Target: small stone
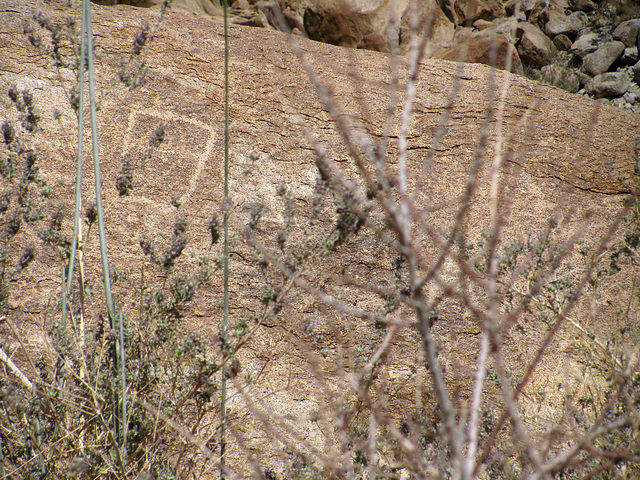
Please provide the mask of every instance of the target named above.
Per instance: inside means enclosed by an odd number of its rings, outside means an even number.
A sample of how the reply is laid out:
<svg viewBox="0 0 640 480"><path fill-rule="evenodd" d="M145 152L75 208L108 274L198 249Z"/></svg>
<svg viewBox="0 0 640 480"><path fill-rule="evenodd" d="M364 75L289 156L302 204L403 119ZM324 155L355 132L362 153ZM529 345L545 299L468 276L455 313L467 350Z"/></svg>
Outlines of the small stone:
<svg viewBox="0 0 640 480"><path fill-rule="evenodd" d="M569 50L573 53L582 58L588 54L596 51L598 47L599 43L599 36L594 33L586 33L588 34L581 35L571 46Z"/></svg>
<svg viewBox="0 0 640 480"><path fill-rule="evenodd" d="M572 42L567 36L563 34L559 34L554 37L553 42L556 48L561 51L568 51L571 46L572 46Z"/></svg>
<svg viewBox="0 0 640 480"><path fill-rule="evenodd" d="M492 35L498 33L506 35L509 37L511 36L511 32L518 26L518 21L514 18L500 18L498 19L494 19L491 23L491 28L484 31L485 34Z"/></svg>
<svg viewBox="0 0 640 480"><path fill-rule="evenodd" d="M595 11L598 7L596 3L592 0L574 0L569 8L574 11L591 12Z"/></svg>
<svg viewBox="0 0 640 480"><path fill-rule="evenodd" d="M624 108L624 106L625 102L623 98L615 98L611 100L611 104L616 107L619 108Z"/></svg>
<svg viewBox="0 0 640 480"><path fill-rule="evenodd" d="M625 65L633 65L638 62L639 58L638 57L638 47L631 47L629 48L625 48L621 57L620 58L621 62Z"/></svg>
<svg viewBox="0 0 640 480"><path fill-rule="evenodd" d="M583 11L577 11L569 15L570 21L575 32L578 33L584 29L585 29L588 24L588 16Z"/></svg>
<svg viewBox="0 0 640 480"><path fill-rule="evenodd" d="M448 2L455 5L453 9L457 18L456 24L460 25L469 26L479 19L491 20L495 18L503 17L505 12L501 2L493 2L486 0L467 0L463 2Z"/></svg>
<svg viewBox="0 0 640 480"><path fill-rule="evenodd" d="M553 36L561 34L570 35L576 33L573 28L572 24L568 16L555 11L549 11L549 19L546 24L544 28L545 33L550 36Z"/></svg>
<svg viewBox="0 0 640 480"><path fill-rule="evenodd" d="M633 79L636 84L640 85L640 60L639 62L635 64L632 68L633 75Z"/></svg>
<svg viewBox="0 0 640 480"><path fill-rule="evenodd" d="M561 34L563 34L571 38L575 38L579 33L582 30L587 26L588 18L584 12L575 12L568 16L567 16L556 11L548 11L549 19L544 28L546 34L552 37Z"/></svg>
<svg viewBox="0 0 640 480"><path fill-rule="evenodd" d="M478 30L484 30L493 26L494 24L490 21L483 19L478 19L473 23L473 27L477 29Z"/></svg>
<svg viewBox="0 0 640 480"><path fill-rule="evenodd" d="M515 13L516 3L520 12L529 12L535 8L540 2L540 0L509 0L504 6L505 10L508 15L512 15Z"/></svg>

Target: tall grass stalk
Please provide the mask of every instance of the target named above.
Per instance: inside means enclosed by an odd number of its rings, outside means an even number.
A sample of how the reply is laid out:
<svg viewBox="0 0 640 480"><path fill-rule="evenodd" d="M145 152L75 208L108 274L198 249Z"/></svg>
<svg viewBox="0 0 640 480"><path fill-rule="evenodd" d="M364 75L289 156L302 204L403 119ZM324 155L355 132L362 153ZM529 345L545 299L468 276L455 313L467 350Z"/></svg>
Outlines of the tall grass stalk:
<svg viewBox="0 0 640 480"><path fill-rule="evenodd" d="M127 429L128 425L127 408L127 397L126 392L127 388L126 373L126 365L124 323L124 317L121 309L119 307L118 315L119 337L118 348L120 363L120 376L122 400L122 421L121 444L123 453L122 455L125 460L127 457L126 453L127 447Z"/></svg>
<svg viewBox="0 0 640 480"><path fill-rule="evenodd" d="M88 71L91 130L93 153L95 192L101 255L103 279L110 328L113 332L117 328L116 321L114 303L111 290L110 270L108 261L101 187L102 185L100 166L98 142L96 101L95 100L95 76L92 39L90 1L83 0L83 14L82 18L83 32L86 32L86 44ZM120 446L122 442L120 428L120 403L118 391L113 388L114 412L113 425L116 442ZM114 348L113 361L114 376L118 371L118 356L120 348ZM126 385L123 385L123 395L126 390ZM82 143L82 138L78 138L78 143ZM120 358L120 362L124 362L124 358ZM122 423L126 422L126 419L122 418ZM79 95L83 96L82 90ZM83 44L85 40L83 35Z"/></svg>
<svg viewBox="0 0 640 480"><path fill-rule="evenodd" d="M118 372L118 363L120 368L122 395L122 413L126 416L126 382L124 354L124 333L123 320L121 311L119 326L115 322L115 311L111 288L110 273L108 261L101 188L101 180L96 113L94 70L91 23L90 0L83 0L82 11L82 27L80 53L80 58L78 63L79 85L77 164L74 221L74 229L69 263L63 288L62 309L62 332L66 334L66 319L70 292L72 287L75 259L81 235L80 213L82 208L82 182L84 106L84 94L85 70L87 70L89 79L89 99L95 182L95 190L104 287L110 327L113 331L118 326L120 331L118 346L114 351L113 360L114 373ZM116 439L119 445L126 435L126 431L120 432L120 418L118 393L114 388L114 415L113 426ZM81 324L80 332L82 345L84 343L84 329ZM126 426L126 419L123 415L122 422Z"/></svg>
<svg viewBox="0 0 640 480"><path fill-rule="evenodd" d="M224 127L225 131L224 142L224 198L223 215L224 241L223 264L223 316L221 329L222 357L222 364L226 367L227 355L227 337L229 306L229 211L230 204L229 197L229 48L228 25L228 11L227 0L222 0L224 24L224 39L225 43L224 64L224 77L225 81L224 92ZM227 392L225 370L223 366L221 376L221 426L220 449L220 478L225 480L226 434L226 424L227 420L226 409L226 398Z"/></svg>
<svg viewBox="0 0 640 480"><path fill-rule="evenodd" d="M86 29L87 53L89 80L89 90L91 125L91 131L93 151L93 158L95 181L95 190L97 210L102 265L105 294L110 325L113 329L115 326L114 321L115 317L113 297L111 292L110 273L108 261L106 240L104 224L104 214L102 202L101 183L101 177L99 155L96 111L95 92L94 69L91 26L90 5L90 0L83 0L83 23ZM79 138L79 143L83 140Z"/></svg>
<svg viewBox="0 0 640 480"><path fill-rule="evenodd" d="M76 251L78 247L80 233L80 215L82 204L82 172L83 142L84 110L84 87L86 64L86 33L85 8L83 3L81 40L80 43L80 56L78 64L78 77L79 103L77 115L78 121L77 163L74 222L74 228L70 255L69 266L66 273L66 285L63 283L62 308L62 327L63 335L66 331L66 323L67 307L72 285L73 279Z"/></svg>

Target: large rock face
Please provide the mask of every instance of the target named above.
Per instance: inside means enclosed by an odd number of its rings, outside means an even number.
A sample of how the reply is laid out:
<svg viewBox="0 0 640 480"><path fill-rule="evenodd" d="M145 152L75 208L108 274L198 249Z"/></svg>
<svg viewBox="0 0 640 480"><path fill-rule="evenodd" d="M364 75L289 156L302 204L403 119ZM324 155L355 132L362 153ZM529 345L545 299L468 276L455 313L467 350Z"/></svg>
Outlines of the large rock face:
<svg viewBox="0 0 640 480"><path fill-rule="evenodd" d="M504 67L509 42L516 47L509 62L513 73L524 74L531 79L547 82L571 92L601 98L587 87L589 78L606 72L624 72L633 80L632 66L638 62L640 7L628 2L604 1L597 4L590 0L570 2L565 0L551 1L536 0L499 2L494 0L398 0L391 2L384 0L237 0L231 3L230 13L232 23L247 26L272 28L334 45L387 52L390 44L399 43L401 52L407 53L412 36L409 24L419 21L428 37L425 56L429 57ZM171 8L200 15L222 16L217 0L173 0ZM612 92L611 104L635 112L640 111L640 86L634 79L624 92ZM99 0L103 4L127 4L139 6L162 4L164 0ZM620 40L626 47L623 52L611 45L583 61L583 57L612 40ZM548 74L549 69L566 71L572 80ZM469 37L468 32L476 34L488 29L499 35ZM506 20L514 21L513 30L503 28ZM494 54L489 54L488 49L498 49L497 63Z"/></svg>
<svg viewBox="0 0 640 480"><path fill-rule="evenodd" d="M583 269L637 183L636 167L640 117L524 78L479 65L430 60L422 64L406 149L410 184L435 236L423 241L425 258L438 253L436 238L446 239L457 215L471 174L478 167L464 223L469 244L480 242L491 225L489 172L496 152L504 147L503 200L499 205L505 246L511 241L533 239L552 224L559 242L576 237L575 245L587 254L571 256L574 267ZM136 283L145 259L140 250L139 234L158 239L170 237L176 197L188 222L187 268L195 268L199 256L214 256L208 226L212 213L222 219L224 120L223 36L221 23L177 12L166 16L148 53L146 83L133 90L113 84L143 20L153 23L157 10L95 6L94 11L98 90L103 92L98 118L110 262ZM375 312L385 308L379 297L357 288L358 281L390 286L398 274L397 253L371 233L386 227L374 213L367 222L367 230L325 255L321 245L335 222L335 210L326 206L314 224L305 220L313 206L317 172L309 135L317 139L350 177L356 170L338 130L292 50L288 34L235 26L230 30L231 104L230 162L233 239L231 246L231 313L233 319L252 319L262 311L268 283L239 234L258 208L264 212L257 237L277 250L276 236L283 226L283 204L277 188L283 181L298 210L287 245L317 249L304 273L306 281L359 309ZM257 330L237 355L254 383L243 391L256 401L252 404L236 392L230 407L237 442L230 447L230 467L246 473L254 464L287 473L290 452L282 446L302 438L300 445L324 459L343 458L331 414L347 400L351 376L374 353L385 332L368 321L337 312L307 292L288 287L282 290L282 309ZM32 13L21 1L2 0L0 4L0 113L15 121L18 115L6 94L11 86L30 90L42 118L42 131L32 137L41 159L40 169L70 213L75 174L75 117L67 101L75 76L57 68L23 36L23 23ZM347 50L298 38L307 63L328 86L345 113L372 142L384 145L391 73L389 58L374 51ZM534 431L545 431L560 419L564 392L585 390L574 355L579 331L567 323L535 373L522 406ZM434 327L454 402L462 406L469 399L480 330L467 304L444 300ZM418 403L433 406L434 399L426 386L429 377L412 327L397 331L386 358L387 410L392 423ZM60 263L44 249L11 293L9 314L22 322L28 344L35 349L42 343L39 325L47 319L60 290ZM592 296L584 295L571 314L572 320L605 344L627 322L614 314L621 308L637 309L629 297L635 273L625 270L615 276L603 276ZM504 330L506 361L515 378L522 374L549 326L527 311L516 322L518 328ZM219 330L221 278L218 274L198 292L185 317L187 327L213 339ZM160 123L166 124L165 141L143 167L136 163L131 196L119 196L115 186L125 154L138 159L147 150L149 137ZM100 292L98 245L94 229L85 241L86 276ZM133 318L138 292L125 285L117 290L119 301ZM459 271L453 262L441 271L441 281L457 289ZM397 126L393 126L386 146L390 170L395 170ZM59 22L67 13L61 2L38 6ZM407 59L399 58L401 86L407 81ZM254 409L281 419L264 423ZM398 316L410 326L413 316L403 310ZM84 195L93 198L91 176ZM470 301L484 309L483 296ZM429 295L440 296L438 284ZM535 394L546 391L544 402Z"/></svg>

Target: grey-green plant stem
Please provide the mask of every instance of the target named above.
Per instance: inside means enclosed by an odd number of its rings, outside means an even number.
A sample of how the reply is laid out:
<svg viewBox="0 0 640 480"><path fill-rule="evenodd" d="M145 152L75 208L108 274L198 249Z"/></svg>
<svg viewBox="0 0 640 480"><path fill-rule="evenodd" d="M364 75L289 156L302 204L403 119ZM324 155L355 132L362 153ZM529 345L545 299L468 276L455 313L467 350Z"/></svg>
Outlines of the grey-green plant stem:
<svg viewBox="0 0 640 480"><path fill-rule="evenodd" d="M74 229L69 264L67 272L66 285L63 282L62 309L62 330L64 335L66 328L67 303L72 284L76 252L78 244L79 227L79 223L82 200L82 167L83 145L84 103L84 82L86 62L85 60L86 54L86 31L83 5L83 17L81 37L80 57L78 66L79 80L79 103L77 116L78 120L77 164L75 202L74 223Z"/></svg>
<svg viewBox="0 0 640 480"><path fill-rule="evenodd" d="M223 316L221 328L222 352L222 362L224 367L227 357L227 336L229 305L229 292L228 288L229 278L229 230L228 225L230 204L229 199L229 103L229 49L227 7L227 0L222 0L224 24L224 39L225 43L224 60L224 77L225 81L224 94L224 197L223 213L224 217L223 221L224 235L223 268ZM225 465L226 449L226 424L227 420L226 407L226 380L225 369L223 368L221 374L221 427L220 450L220 479L226 479Z"/></svg>
<svg viewBox="0 0 640 480"><path fill-rule="evenodd" d="M91 19L90 0L83 0L83 32L86 28L87 57L89 89L91 131L92 141L95 184L95 190L100 246L105 294L110 327L112 330L116 327L115 322L114 304L111 289L105 230L104 225L104 213L102 201L101 186L102 182L101 178L99 157L95 89ZM114 388L114 436L117 444L119 444L119 422L118 393ZM117 348L114 357L114 373L117 372ZM123 357L120 362L125 362Z"/></svg>
<svg viewBox="0 0 640 480"><path fill-rule="evenodd" d="M103 272L104 287L109 318L112 328L115 317L114 312L114 305L111 291L110 274L107 252L106 238L104 224L104 215L101 190L101 178L98 143L97 120L95 97L95 89L93 55L90 9L90 4L89 0L83 0L84 10L86 17L87 47L87 52L89 76L89 89L91 130L93 153L94 172L95 180L95 189L101 256Z"/></svg>
<svg viewBox="0 0 640 480"><path fill-rule="evenodd" d="M123 314L120 307L118 312L119 328L119 343L120 365L122 405L122 444L122 457L126 463L127 459L127 445L126 441L127 437L127 428L128 424L127 409L127 397L126 393L127 387L126 376L125 347L124 324Z"/></svg>

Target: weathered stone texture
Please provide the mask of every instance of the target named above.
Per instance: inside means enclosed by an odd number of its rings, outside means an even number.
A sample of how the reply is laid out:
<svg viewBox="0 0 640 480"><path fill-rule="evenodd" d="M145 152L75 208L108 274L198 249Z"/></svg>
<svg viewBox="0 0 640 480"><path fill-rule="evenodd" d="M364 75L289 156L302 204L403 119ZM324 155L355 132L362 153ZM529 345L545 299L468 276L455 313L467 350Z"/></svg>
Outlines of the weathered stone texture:
<svg viewBox="0 0 640 480"><path fill-rule="evenodd" d="M546 227L554 215L568 237L580 229L587 244L601 236L620 207L622 199L637 185L634 143L640 132L640 117L530 80L481 65L427 59L422 65L408 141L410 185L423 184L417 193L418 205L436 205L429 217L435 231L445 231L453 222L482 134L490 96L504 123L491 119L481 172L490 169L498 135L509 148L505 166L504 239L523 239ZM136 279L142 259L137 238L141 232L159 239L169 234L175 211L169 200L178 196L188 220L193 265L199 256L211 254L207 223L212 212L221 212L222 198L224 48L221 23L175 11L162 22L147 59L147 84L133 91L115 86L101 101L99 124L109 249L112 260ZM294 116L300 113L309 133L317 137L350 176L354 171L343 143L309 79L290 47L291 36L269 30L233 26L230 31L231 98L231 185L234 225L241 227L245 205L257 201L265 204L265 236L276 233L282 222L276 188L284 179L301 209L310 207L317 174L310 145ZM302 293L289 301L276 323L259 331L241 355L247 371L261 373L255 390L264 393L273 412L301 416L295 426L311 442L323 448L325 437L308 416L324 393L314 379L319 370L334 380L340 351L348 369L350 354L367 341L372 327L343 322L334 312ZM74 182L75 118L66 101L74 75L57 69L22 36L23 21L29 19L31 8L18 1L0 1L0 112L9 118L17 117L5 93L11 85L30 89L44 118L37 147L46 161L41 166L61 199L70 205ZM307 60L347 112L375 142L383 139L391 69L388 57L372 51L348 50L298 38ZM368 301L335 284L336 276L347 275L364 280L392 277L392 255L371 236L350 243L309 272L310 280L366 307ZM118 57L127 55L142 20L153 20L158 11L116 7L94 7L98 89L105 92L118 69ZM477 326L453 304L434 327L441 340L443 361L471 373L477 341ZM12 300L16 316L43 318L48 302L60 292L58 263L40 264ZM261 309L256 286L256 270L246 258L249 254L236 237L233 245L232 314ZM167 124L166 141L144 170L136 170L131 197L119 197L114 186L124 154L143 152L150 134L162 122ZM188 325L204 334L216 335L220 316L220 279L200 294L187 316ZM398 336L389 361L397 379L412 378L420 358L410 330ZM488 226L489 186L481 174L469 214L467 236L478 239ZM539 330L528 325L526 330L509 332L506 355L515 372L530 359L529 343L540 336ZM563 355L570 347L569 340L551 353L535 388L553 376L567 376ZM298 345L309 337L309 324L325 336L312 363ZM87 277L98 278L97 240L94 235L86 241ZM248 447L279 459L283 449L257 438L248 438ZM399 415L415 397L408 386L389 402ZM333 220L331 210L315 230L297 234L312 243ZM38 5L49 15L64 19L63 1ZM433 138L444 115L448 118L445 135L432 152ZM607 290L610 299L625 292L627 278ZM616 305L601 303L601 318L612 318ZM407 58L399 58L400 85L406 82ZM394 169L396 127L387 150ZM120 302L135 304L134 292L122 290ZM462 400L472 373L462 379ZM423 168L430 154L434 155L424 176ZM84 193L92 197L90 177ZM535 413L534 403L525 408Z"/></svg>

